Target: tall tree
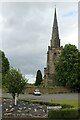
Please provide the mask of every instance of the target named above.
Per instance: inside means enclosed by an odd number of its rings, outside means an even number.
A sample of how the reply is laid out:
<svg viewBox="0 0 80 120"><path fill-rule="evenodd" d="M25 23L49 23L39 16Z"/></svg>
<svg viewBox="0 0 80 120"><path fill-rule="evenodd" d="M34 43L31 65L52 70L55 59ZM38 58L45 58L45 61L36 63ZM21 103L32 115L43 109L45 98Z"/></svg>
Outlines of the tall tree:
<svg viewBox="0 0 80 120"><path fill-rule="evenodd" d="M1 78L2 78L2 81L3 80L6 73L9 69L10 67L8 58L5 56L4 52L0 50L0 77ZM0 81L1 83L1 79L0 79Z"/></svg>
<svg viewBox="0 0 80 120"><path fill-rule="evenodd" d="M9 93L11 93L13 98L15 99L18 95L19 96L20 93L25 89L26 85L26 81L27 81L25 77L25 75L24 77L20 71L13 68L12 68L6 73L5 78L5 85Z"/></svg>
<svg viewBox="0 0 80 120"><path fill-rule="evenodd" d="M8 58L6 57L3 51L0 51L0 61L2 59L2 73L3 75L7 73L6 72L9 70L9 66L10 67ZM3 58L1 58L1 57L2 57Z"/></svg>
<svg viewBox="0 0 80 120"><path fill-rule="evenodd" d="M36 76L36 80L35 85L38 86L41 84L42 80L42 74L40 70L38 70Z"/></svg>
<svg viewBox="0 0 80 120"><path fill-rule="evenodd" d="M59 58L59 60L56 64L56 78L58 82L59 85L67 86L71 88L73 88L77 90L80 90L80 53L78 49L77 49L75 45L67 44L63 49Z"/></svg>

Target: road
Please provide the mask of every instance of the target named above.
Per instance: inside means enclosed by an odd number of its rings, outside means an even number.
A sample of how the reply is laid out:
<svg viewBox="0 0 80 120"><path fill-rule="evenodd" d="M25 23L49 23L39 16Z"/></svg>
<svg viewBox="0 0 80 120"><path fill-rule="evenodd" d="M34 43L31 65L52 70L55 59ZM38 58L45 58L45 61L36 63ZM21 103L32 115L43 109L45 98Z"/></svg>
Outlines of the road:
<svg viewBox="0 0 80 120"><path fill-rule="evenodd" d="M20 93L19 98L29 100L36 100L43 101L47 102L55 100L78 100L78 93L66 93L64 94L46 94L39 96L35 96L32 94L21 94ZM3 97L10 97L11 98L12 97L11 94L7 93L2 94Z"/></svg>

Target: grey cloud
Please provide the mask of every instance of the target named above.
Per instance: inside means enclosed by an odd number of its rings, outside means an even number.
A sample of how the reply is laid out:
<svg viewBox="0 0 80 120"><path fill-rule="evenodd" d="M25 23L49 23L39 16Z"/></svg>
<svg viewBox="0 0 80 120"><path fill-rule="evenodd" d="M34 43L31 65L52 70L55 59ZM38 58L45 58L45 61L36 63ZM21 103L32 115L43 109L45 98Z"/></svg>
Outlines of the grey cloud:
<svg viewBox="0 0 80 120"><path fill-rule="evenodd" d="M8 57L11 64L11 66L18 68L26 74L34 76L35 75L37 70L39 69L43 71L44 66L46 65L47 47L50 43L52 29L54 13L54 4L56 3L31 3L33 2L29 3L25 2L26 3L18 3L14 2L16 3L3 3L2 8L2 15L4 19L2 23L3 24L2 35L2 39L3 49L5 52L7 57ZM66 13L74 9L76 9L76 3L75 5L74 3L72 8L72 3L70 3L66 5L66 3L57 3L57 11L59 24L60 32L61 37L67 35L67 36L71 33L71 29L73 29L72 25L76 22L76 18L73 19L71 16L71 18L67 18L63 17L63 16L66 10ZM64 7L64 12L63 10ZM65 44L65 39L64 42ZM0 14L1 16L1 12Z"/></svg>
<svg viewBox="0 0 80 120"><path fill-rule="evenodd" d="M10 60L12 64L12 66L16 67L24 71L25 74L32 74L30 73L35 74L38 69L41 69L43 72L43 67L45 63L45 55L41 53L37 52L39 53L32 52L34 53L28 54L27 55L27 51L24 56L21 52L21 55L17 55L13 56L14 55L10 56Z"/></svg>

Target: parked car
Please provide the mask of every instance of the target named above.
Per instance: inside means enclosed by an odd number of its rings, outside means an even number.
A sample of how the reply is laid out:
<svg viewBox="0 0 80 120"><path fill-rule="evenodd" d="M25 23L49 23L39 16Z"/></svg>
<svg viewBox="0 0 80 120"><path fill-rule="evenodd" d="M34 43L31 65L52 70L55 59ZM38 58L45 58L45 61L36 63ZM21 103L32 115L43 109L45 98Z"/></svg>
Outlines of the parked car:
<svg viewBox="0 0 80 120"><path fill-rule="evenodd" d="M35 95L39 95L40 97L41 93L39 90L39 89L35 89L33 93Z"/></svg>

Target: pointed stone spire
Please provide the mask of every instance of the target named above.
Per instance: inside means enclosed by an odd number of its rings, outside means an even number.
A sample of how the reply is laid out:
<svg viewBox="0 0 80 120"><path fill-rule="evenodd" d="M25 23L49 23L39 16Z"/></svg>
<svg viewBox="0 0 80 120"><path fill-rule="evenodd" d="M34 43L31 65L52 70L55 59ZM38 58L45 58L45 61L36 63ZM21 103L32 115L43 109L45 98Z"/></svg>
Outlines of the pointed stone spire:
<svg viewBox="0 0 80 120"><path fill-rule="evenodd" d="M51 47L58 48L60 47L60 41L59 36L58 25L57 18L56 9L55 7L54 20L54 21L52 29L52 34L51 43Z"/></svg>

